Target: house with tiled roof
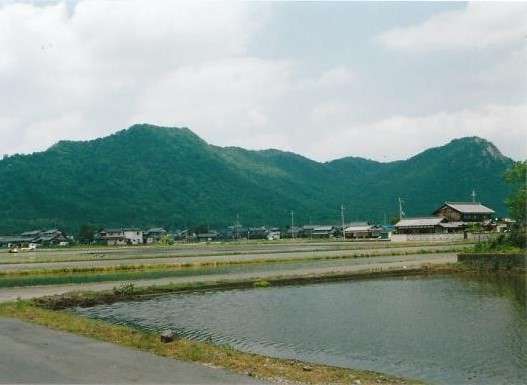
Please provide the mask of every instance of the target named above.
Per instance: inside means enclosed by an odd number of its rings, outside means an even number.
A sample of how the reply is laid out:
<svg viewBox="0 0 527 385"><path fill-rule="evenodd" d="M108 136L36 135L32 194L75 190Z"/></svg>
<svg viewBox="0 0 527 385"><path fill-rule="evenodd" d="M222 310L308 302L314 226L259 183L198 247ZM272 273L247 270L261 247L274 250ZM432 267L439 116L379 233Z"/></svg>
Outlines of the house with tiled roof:
<svg viewBox="0 0 527 385"><path fill-rule="evenodd" d="M431 214L437 217L449 219L447 220L451 222L483 222L491 219L495 211L483 205L479 202L446 202Z"/></svg>
<svg viewBox="0 0 527 385"><path fill-rule="evenodd" d="M364 238L376 238L380 237L382 228L379 226L371 225L367 222L353 222L346 226L344 230L345 238L355 239Z"/></svg>
<svg viewBox="0 0 527 385"><path fill-rule="evenodd" d="M447 218L437 217L405 218L400 220L395 226L397 233L402 234L422 234L445 233L444 229L442 225L447 222Z"/></svg>
<svg viewBox="0 0 527 385"><path fill-rule="evenodd" d="M158 242L161 238L167 235L169 233L163 228L149 228L144 234L145 243L151 244L152 243Z"/></svg>

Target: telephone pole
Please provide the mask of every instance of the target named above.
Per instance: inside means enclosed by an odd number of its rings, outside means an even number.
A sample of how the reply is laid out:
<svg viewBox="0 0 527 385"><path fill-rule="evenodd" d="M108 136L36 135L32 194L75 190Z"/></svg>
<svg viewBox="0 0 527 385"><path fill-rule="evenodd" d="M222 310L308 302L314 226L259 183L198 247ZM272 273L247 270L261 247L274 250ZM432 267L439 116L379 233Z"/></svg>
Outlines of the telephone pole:
<svg viewBox="0 0 527 385"><path fill-rule="evenodd" d="M291 219L291 237L293 241L294 238L294 217L295 213L294 211L290 211Z"/></svg>
<svg viewBox="0 0 527 385"><path fill-rule="evenodd" d="M342 233L342 237L344 241L345 239L345 232L344 225L345 227L344 212L345 208L341 203L341 215Z"/></svg>
<svg viewBox="0 0 527 385"><path fill-rule="evenodd" d="M404 202L400 196L399 199L399 220L403 220L402 219L405 214L403 210L403 204Z"/></svg>

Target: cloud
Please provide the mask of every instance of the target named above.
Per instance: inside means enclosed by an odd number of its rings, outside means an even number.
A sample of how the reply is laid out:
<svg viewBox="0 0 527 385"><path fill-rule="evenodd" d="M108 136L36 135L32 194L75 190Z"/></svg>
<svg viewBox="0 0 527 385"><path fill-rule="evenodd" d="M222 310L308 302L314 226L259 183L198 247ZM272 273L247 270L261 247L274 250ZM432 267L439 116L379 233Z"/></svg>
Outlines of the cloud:
<svg viewBox="0 0 527 385"><path fill-rule="evenodd" d="M353 73L350 69L343 66L339 66L330 69L321 74L320 78L316 81L316 85L320 87L340 87L349 85L352 81L354 77Z"/></svg>
<svg viewBox="0 0 527 385"><path fill-rule="evenodd" d="M527 44L519 49L503 55L500 60L489 68L484 69L472 75L476 80L485 85L493 86L500 85L506 86L509 92L519 87L523 90L523 99L527 98L527 74L526 70L527 66Z"/></svg>
<svg viewBox="0 0 527 385"><path fill-rule="evenodd" d="M417 154L426 148L434 147L445 144L455 138L470 136L479 136L491 141L508 156L518 160L527 158L527 135L525 131L525 123L527 119L527 105L506 106L496 105L490 105L483 107L458 111L451 113L441 112L423 116L395 116L373 123L355 126L343 126L334 134L330 136L321 136L304 152L314 158L321 160L328 160L348 156L359 156L380 161L389 161L406 159ZM331 158L327 157L328 153L327 149L331 149Z"/></svg>
<svg viewBox="0 0 527 385"><path fill-rule="evenodd" d="M269 114L273 104L288 93L290 80L290 66L285 62L244 57L214 61L179 68L160 77L144 90L137 103L137 112L132 116L131 121L143 121L166 125L182 124L187 125L208 141L217 144L239 145L259 130L267 129L274 117Z"/></svg>
<svg viewBox="0 0 527 385"><path fill-rule="evenodd" d="M219 70L226 68L220 64L227 58L244 56L251 37L266 20L266 4L229 3L229 7L219 3L153 1L102 2L98 1L82 1L73 5L63 2L40 4L9 2L0 7L0 102L1 129L3 134L0 152L9 153L42 150L59 139L88 139L109 134L126 126L154 84L173 78L174 74L189 74L187 69L207 67L207 63L220 63ZM265 115L253 107L247 110L246 119L262 124ZM182 90L174 89L165 97L175 98L195 87L187 82ZM194 85L206 89L216 83L209 75L208 82ZM206 109L203 103L193 109ZM256 71L262 66L253 65ZM177 117L171 123L178 123Z"/></svg>
<svg viewBox="0 0 527 385"><path fill-rule="evenodd" d="M246 2L81 1L72 3L1 2L0 10L0 154L43 150L60 139L89 139L103 136L141 122L172 126L187 126L210 143L218 145L235 145L251 149L276 148L293 151L321 161L351 155L384 160L399 159L413 155L427 146L456 137L475 134L487 137L509 151L507 155L519 157L524 136L519 123L526 116L521 106L516 107L519 86L513 87L516 75L523 72L526 50L518 46L522 5L470 4L463 10L438 15L419 25L386 32L375 40L385 46L403 51L418 51L449 46L463 48L478 41L514 47L503 51L499 61L489 60L471 72L467 83L450 82L451 89L441 79L452 79L449 73L433 73L439 86L431 92L421 86L428 81L428 67L416 86L404 71L390 72L399 63L390 62L392 51L387 54L387 63L376 61L372 72L355 60L335 59L315 51L311 57L298 57L284 44L278 52L272 49L273 41L266 41L275 9L272 3ZM370 44L367 51L361 51L360 58L368 58L379 46ZM461 65L456 79L466 79L466 65ZM339 36L331 36L340 45ZM507 134L497 131L506 127Z"/></svg>
<svg viewBox="0 0 527 385"><path fill-rule="evenodd" d="M433 16L424 22L415 26L392 29L387 31L372 40L393 50L422 52L438 50L466 49L486 48L490 46L500 46L524 44L526 39L527 29L525 21L527 17L527 4L522 2L509 3L499 2L473 2L467 4L465 9L446 12Z"/></svg>

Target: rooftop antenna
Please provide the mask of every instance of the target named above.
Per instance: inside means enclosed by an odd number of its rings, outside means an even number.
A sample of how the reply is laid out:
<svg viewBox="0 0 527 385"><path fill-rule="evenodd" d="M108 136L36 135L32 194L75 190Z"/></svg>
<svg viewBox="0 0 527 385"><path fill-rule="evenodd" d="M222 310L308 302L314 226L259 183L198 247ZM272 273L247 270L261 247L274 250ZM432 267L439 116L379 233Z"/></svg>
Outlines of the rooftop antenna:
<svg viewBox="0 0 527 385"><path fill-rule="evenodd" d="M474 189L472 191L471 197L472 195L472 202L475 203L476 201L476 193Z"/></svg>
<svg viewBox="0 0 527 385"><path fill-rule="evenodd" d="M404 211L403 210L403 203L406 203L401 199L403 198L399 197L399 219L402 220L402 219L405 215Z"/></svg>

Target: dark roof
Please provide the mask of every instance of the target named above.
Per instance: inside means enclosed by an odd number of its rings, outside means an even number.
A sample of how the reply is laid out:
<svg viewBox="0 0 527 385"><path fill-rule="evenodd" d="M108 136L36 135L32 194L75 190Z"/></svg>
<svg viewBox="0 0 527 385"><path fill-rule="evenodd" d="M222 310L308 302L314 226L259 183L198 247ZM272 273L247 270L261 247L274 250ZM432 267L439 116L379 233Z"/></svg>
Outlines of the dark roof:
<svg viewBox="0 0 527 385"><path fill-rule="evenodd" d="M440 226L446 228L454 228L454 229L458 228L462 228L467 226L467 223L463 222L448 222L446 223L441 223Z"/></svg>
<svg viewBox="0 0 527 385"><path fill-rule="evenodd" d="M39 230L34 230L36 231L28 231L21 234L22 238L23 237L38 236L39 235L43 232Z"/></svg>
<svg viewBox="0 0 527 385"><path fill-rule="evenodd" d="M402 228L409 227L413 228L418 227L425 227L436 226L445 221L445 218L439 217L424 217L420 218L405 218L399 221L395 226L397 228Z"/></svg>
<svg viewBox="0 0 527 385"><path fill-rule="evenodd" d="M147 233L167 233L167 231L165 229L161 228L152 228L147 230Z"/></svg>
<svg viewBox="0 0 527 385"><path fill-rule="evenodd" d="M27 242L32 240L34 239L28 239L27 237L15 236L0 236L0 243L10 243Z"/></svg>
<svg viewBox="0 0 527 385"><path fill-rule="evenodd" d="M434 212L435 213L447 206L461 213L466 214L493 214L495 211L483 205L479 202L445 202L441 207Z"/></svg>
<svg viewBox="0 0 527 385"><path fill-rule="evenodd" d="M350 226L345 227L344 231L346 232L361 231L369 231L375 228L377 228L376 227L372 225L368 225L367 223L356 223L352 224L348 225Z"/></svg>

